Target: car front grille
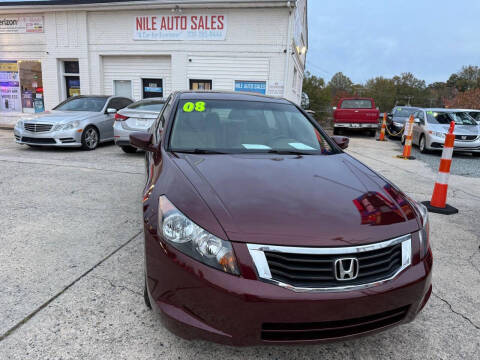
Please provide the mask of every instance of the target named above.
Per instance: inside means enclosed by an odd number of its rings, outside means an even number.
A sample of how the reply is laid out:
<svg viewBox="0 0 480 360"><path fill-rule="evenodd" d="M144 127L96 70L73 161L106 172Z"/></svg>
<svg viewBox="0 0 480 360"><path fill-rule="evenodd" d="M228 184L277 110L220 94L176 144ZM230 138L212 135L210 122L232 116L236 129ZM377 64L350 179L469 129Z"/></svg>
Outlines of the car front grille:
<svg viewBox="0 0 480 360"><path fill-rule="evenodd" d="M24 142L28 143L43 144L56 144L56 143L55 139L51 138L38 138L26 137L22 137L21 141Z"/></svg>
<svg viewBox="0 0 480 360"><path fill-rule="evenodd" d="M51 130L53 126L53 124L48 124L30 123L24 123L24 129L28 131L38 133L43 132L47 132Z"/></svg>
<svg viewBox="0 0 480 360"><path fill-rule="evenodd" d="M455 135L455 140L462 141L473 141L477 139L478 137L478 135Z"/></svg>
<svg viewBox="0 0 480 360"><path fill-rule="evenodd" d="M394 277L411 263L411 236L407 235L398 238L378 243L354 247L304 248L248 244L248 248L256 267L260 279L297 291L334 291L351 290L357 287L368 287ZM344 261L346 268L355 262L355 275L351 277L341 277L338 261Z"/></svg>
<svg viewBox="0 0 480 360"><path fill-rule="evenodd" d="M309 341L332 339L361 334L393 325L402 321L408 312L409 306L405 306L397 309L364 317L335 321L300 323L263 323L261 333L262 340L270 342Z"/></svg>

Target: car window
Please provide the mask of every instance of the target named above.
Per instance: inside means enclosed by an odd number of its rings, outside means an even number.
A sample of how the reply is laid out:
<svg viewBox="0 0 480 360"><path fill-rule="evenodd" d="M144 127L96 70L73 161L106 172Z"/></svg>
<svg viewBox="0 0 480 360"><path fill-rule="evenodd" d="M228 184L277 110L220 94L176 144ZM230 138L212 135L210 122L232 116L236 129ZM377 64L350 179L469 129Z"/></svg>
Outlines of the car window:
<svg viewBox="0 0 480 360"><path fill-rule="evenodd" d="M348 100L343 100L341 104L341 109L368 109L372 108L372 103L370 100L350 99Z"/></svg>
<svg viewBox="0 0 480 360"><path fill-rule="evenodd" d="M107 97L71 97L53 109L53 110L66 111L86 111L101 112L107 100Z"/></svg>
<svg viewBox="0 0 480 360"><path fill-rule="evenodd" d="M155 145L159 143L161 139L161 132L165 125L165 122L169 115L170 114L171 106L173 100L173 96L171 95L166 101L159 115L155 121L154 126L152 126L154 141Z"/></svg>
<svg viewBox="0 0 480 360"><path fill-rule="evenodd" d="M416 116L419 120L421 124L425 124L425 120L424 113L423 111L418 111Z"/></svg>
<svg viewBox="0 0 480 360"><path fill-rule="evenodd" d="M128 106L128 109L142 110L155 111L161 111L163 107L165 102L162 100L158 100L156 101L140 101L132 104Z"/></svg>
<svg viewBox="0 0 480 360"><path fill-rule="evenodd" d="M429 123L436 124L444 124L448 125L452 121L454 121L456 125L477 125L474 119L466 112L447 112L427 111L427 118Z"/></svg>
<svg viewBox="0 0 480 360"><path fill-rule="evenodd" d="M124 108L132 103L132 101L128 99L124 98L112 98L109 103L107 107L108 108L114 108L115 110L119 110Z"/></svg>
<svg viewBox="0 0 480 360"><path fill-rule="evenodd" d="M229 153L262 153L276 151L298 151L317 154L330 154L336 152L330 145L327 140L303 114L294 105L271 102L254 101L210 100L181 100L177 108L171 133L169 145L171 151L186 151L205 150Z"/></svg>
<svg viewBox="0 0 480 360"><path fill-rule="evenodd" d="M480 121L480 112L469 112L469 115L473 118L478 122Z"/></svg>
<svg viewBox="0 0 480 360"><path fill-rule="evenodd" d="M398 107L397 109L396 107L393 113L395 117L408 117L413 114L417 112L417 109L408 108L404 108Z"/></svg>

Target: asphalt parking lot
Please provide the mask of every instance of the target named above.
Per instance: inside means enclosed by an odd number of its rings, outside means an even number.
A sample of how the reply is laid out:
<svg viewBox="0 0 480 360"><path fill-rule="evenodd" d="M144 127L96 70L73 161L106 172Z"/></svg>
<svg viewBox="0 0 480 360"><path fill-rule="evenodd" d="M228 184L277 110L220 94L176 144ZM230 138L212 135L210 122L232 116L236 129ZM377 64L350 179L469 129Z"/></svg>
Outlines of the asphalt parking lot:
<svg viewBox="0 0 480 360"><path fill-rule="evenodd" d="M92 152L70 149L34 149L14 144L12 131L0 130L0 359L160 359L210 359L214 358L303 359L385 358L466 359L478 358L480 351L480 234L479 226L480 206L480 159L466 155L454 156L448 203L460 209L460 213L449 217L431 213L431 239L434 255L433 294L426 307L413 322L370 337L324 345L276 347L232 348L199 341L189 342L170 334L143 304L143 252L140 202L144 179L143 154L127 155L115 146L105 145ZM393 156L401 152L397 140L380 143L369 137L354 136L347 151L391 180L417 201L430 199L440 155L422 155L415 161L397 159Z"/></svg>

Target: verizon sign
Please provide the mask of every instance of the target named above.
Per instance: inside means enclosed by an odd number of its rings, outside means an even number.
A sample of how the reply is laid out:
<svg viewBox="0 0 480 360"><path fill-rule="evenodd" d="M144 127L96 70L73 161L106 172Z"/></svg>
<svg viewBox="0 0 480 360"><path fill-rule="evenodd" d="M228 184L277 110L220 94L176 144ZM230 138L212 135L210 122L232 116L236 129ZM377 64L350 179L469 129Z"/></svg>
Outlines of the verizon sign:
<svg viewBox="0 0 480 360"><path fill-rule="evenodd" d="M226 15L220 14L213 14L211 15L163 15L137 16L135 19L133 40L225 40L227 28L227 19Z"/></svg>
<svg viewBox="0 0 480 360"><path fill-rule="evenodd" d="M14 16L0 15L0 33L44 33L43 16Z"/></svg>

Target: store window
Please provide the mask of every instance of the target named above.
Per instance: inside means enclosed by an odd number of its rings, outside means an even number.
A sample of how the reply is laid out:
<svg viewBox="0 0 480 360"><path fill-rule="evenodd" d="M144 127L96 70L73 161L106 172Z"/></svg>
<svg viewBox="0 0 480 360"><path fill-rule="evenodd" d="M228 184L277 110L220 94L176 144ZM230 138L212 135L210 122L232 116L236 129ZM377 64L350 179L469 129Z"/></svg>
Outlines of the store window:
<svg viewBox="0 0 480 360"><path fill-rule="evenodd" d="M116 96L120 96L130 98L132 97L132 84L131 80L114 80L114 95Z"/></svg>
<svg viewBox="0 0 480 360"><path fill-rule="evenodd" d="M143 99L155 97L163 97L163 83L162 79L142 79L142 87L143 91L142 96Z"/></svg>
<svg viewBox="0 0 480 360"><path fill-rule="evenodd" d="M41 61L9 61L0 61L0 111L9 112L24 112L31 113L44 111L43 88L41 66Z"/></svg>
<svg viewBox="0 0 480 360"><path fill-rule="evenodd" d="M212 90L212 80L200 80L190 79L190 90Z"/></svg>
<svg viewBox="0 0 480 360"><path fill-rule="evenodd" d="M66 94L67 98L74 96L80 95L80 85L79 66L79 62L74 60L64 60L63 63L63 74L65 86Z"/></svg>

